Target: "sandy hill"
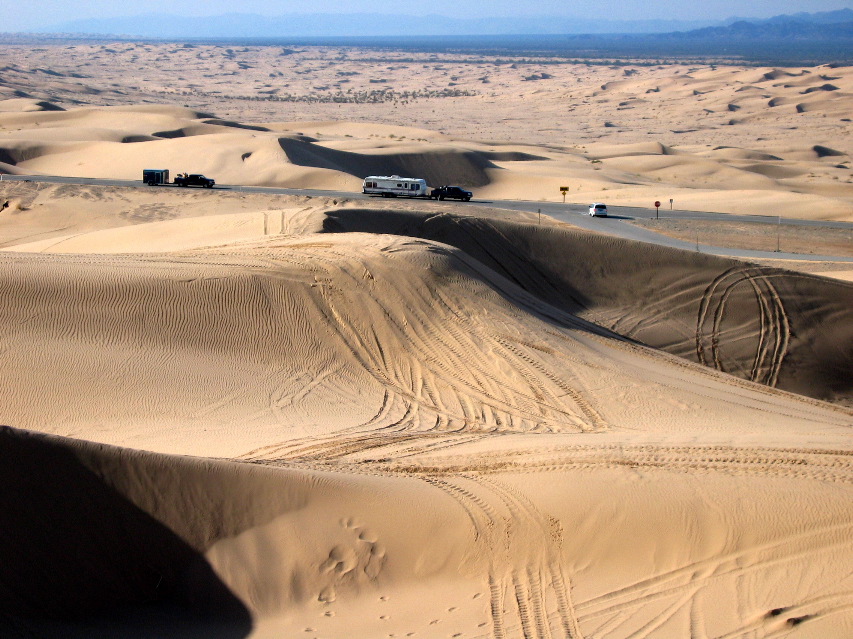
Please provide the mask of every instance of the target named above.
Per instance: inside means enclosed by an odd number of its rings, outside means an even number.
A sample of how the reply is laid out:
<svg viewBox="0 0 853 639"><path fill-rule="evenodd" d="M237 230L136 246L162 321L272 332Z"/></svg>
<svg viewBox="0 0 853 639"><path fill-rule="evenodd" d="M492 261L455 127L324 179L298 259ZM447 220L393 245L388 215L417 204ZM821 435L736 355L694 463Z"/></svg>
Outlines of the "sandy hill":
<svg viewBox="0 0 853 639"><path fill-rule="evenodd" d="M750 632L843 638L853 627L845 579L850 558L851 411L783 390L842 400L849 395L851 285L704 256L668 251L469 209L463 217L446 204L361 206L278 196L106 189L21 184L21 207L8 214L0 270L4 423L3 524L7 537L0 575L4 634L11 636L149 636L152 626L168 636L443 636L476 637L686 636L699 624L705 636Z"/></svg>
<svg viewBox="0 0 853 639"><path fill-rule="evenodd" d="M851 598L853 285L795 272L627 242L520 214L441 202L370 201L202 189L110 188L2 180L0 222L0 528L0 637L430 638L487 639L750 637L845 639L853 635ZM717 65L580 65L554 59L486 61L443 52L422 57L349 49L83 44L0 48L0 172L140 179L143 167L205 172L226 185L262 184L355 191L366 174L400 172L475 186L478 198L556 199L568 184L570 201L644 205L673 197L681 208L851 220L849 99L853 75L845 68L745 68Z"/></svg>
<svg viewBox="0 0 853 639"><path fill-rule="evenodd" d="M615 204L648 206L656 200L674 199L680 208L830 220L851 220L853 193L849 180L850 151L836 140L784 148L774 144L770 150L739 145L674 146L655 141L612 144L607 139L578 146L549 147L464 140L409 127L366 126L356 122L324 121L254 125L225 120L187 108L160 106L87 107L64 110L50 103L15 100L0 101L0 171L18 174L43 174L140 180L142 168L171 168L172 173L191 171L213 176L219 183L358 191L367 175L405 175L425 178L431 186L454 183L474 188L478 197L560 201L560 187L569 187L569 201L584 202L604 199ZM639 91L635 81L629 87L607 86L605 93Z"/></svg>

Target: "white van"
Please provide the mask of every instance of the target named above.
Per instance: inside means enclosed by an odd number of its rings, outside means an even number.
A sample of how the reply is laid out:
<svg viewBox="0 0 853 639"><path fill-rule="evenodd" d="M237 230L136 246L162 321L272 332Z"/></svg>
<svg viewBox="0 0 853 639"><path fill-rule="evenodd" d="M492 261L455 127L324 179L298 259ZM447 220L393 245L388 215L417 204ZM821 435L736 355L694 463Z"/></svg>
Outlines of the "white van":
<svg viewBox="0 0 853 639"><path fill-rule="evenodd" d="M370 195L381 195L385 197L428 197L428 189L426 181L423 179L395 176L369 176L364 179L363 184L363 193Z"/></svg>

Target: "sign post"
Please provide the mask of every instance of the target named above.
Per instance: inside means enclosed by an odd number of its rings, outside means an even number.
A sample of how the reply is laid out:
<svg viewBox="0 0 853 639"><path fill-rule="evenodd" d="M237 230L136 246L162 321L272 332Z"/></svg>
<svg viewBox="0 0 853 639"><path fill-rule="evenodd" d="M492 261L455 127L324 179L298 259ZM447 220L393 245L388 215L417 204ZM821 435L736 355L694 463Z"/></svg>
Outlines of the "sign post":
<svg viewBox="0 0 853 639"><path fill-rule="evenodd" d="M568 192L569 188L570 187L565 186L561 186L560 189L561 192L563 197L563 203L565 203L566 197L566 193Z"/></svg>
<svg viewBox="0 0 853 639"><path fill-rule="evenodd" d="M673 198L672 198L669 199L671 211L673 209Z"/></svg>
<svg viewBox="0 0 853 639"><path fill-rule="evenodd" d="M659 209L661 204L660 201L655 201L654 206L655 204L656 210L656 219L659 219Z"/></svg>
<svg viewBox="0 0 853 639"><path fill-rule="evenodd" d="M780 252L780 245L781 223L781 215L779 215L777 219L777 245L776 252Z"/></svg>

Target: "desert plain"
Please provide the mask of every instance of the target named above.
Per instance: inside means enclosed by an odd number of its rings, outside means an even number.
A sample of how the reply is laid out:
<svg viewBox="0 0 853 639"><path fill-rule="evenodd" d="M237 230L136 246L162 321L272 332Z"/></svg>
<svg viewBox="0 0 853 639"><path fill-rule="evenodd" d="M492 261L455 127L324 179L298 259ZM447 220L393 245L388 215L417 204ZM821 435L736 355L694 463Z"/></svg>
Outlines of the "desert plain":
<svg viewBox="0 0 853 639"><path fill-rule="evenodd" d="M3 637L433 637L494 639L850 637L853 633L853 295L850 229L830 224L853 221L851 67L755 67L728 61L571 61L558 58L342 48L120 42L2 44L0 56L0 364L2 368L0 626ZM804 259L744 261L621 239L551 219L489 207L489 200L563 201L574 206L593 202L642 207L672 198L679 210L729 213L732 221L702 228L720 244L741 244L751 231L742 214L817 222L798 233ZM474 203L355 198L369 174L399 174L471 187ZM26 176L140 180L143 167L205 173L229 188L202 189L45 183ZM345 195L279 194L240 189L251 185L334 191ZM808 253L838 257L809 263ZM663 232L693 234L673 223Z"/></svg>

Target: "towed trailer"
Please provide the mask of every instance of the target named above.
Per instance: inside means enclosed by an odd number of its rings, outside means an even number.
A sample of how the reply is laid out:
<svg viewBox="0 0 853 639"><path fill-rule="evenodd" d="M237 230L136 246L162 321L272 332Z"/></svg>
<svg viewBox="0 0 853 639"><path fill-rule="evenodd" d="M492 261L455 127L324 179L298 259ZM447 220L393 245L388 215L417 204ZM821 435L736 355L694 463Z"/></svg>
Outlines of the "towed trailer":
<svg viewBox="0 0 853 639"><path fill-rule="evenodd" d="M430 197L425 179L394 176L369 176L364 179L362 193L369 195L380 195L383 197L409 197L413 198L422 197Z"/></svg>
<svg viewBox="0 0 853 639"><path fill-rule="evenodd" d="M143 174L142 181L150 186L169 184L169 169L144 169Z"/></svg>

